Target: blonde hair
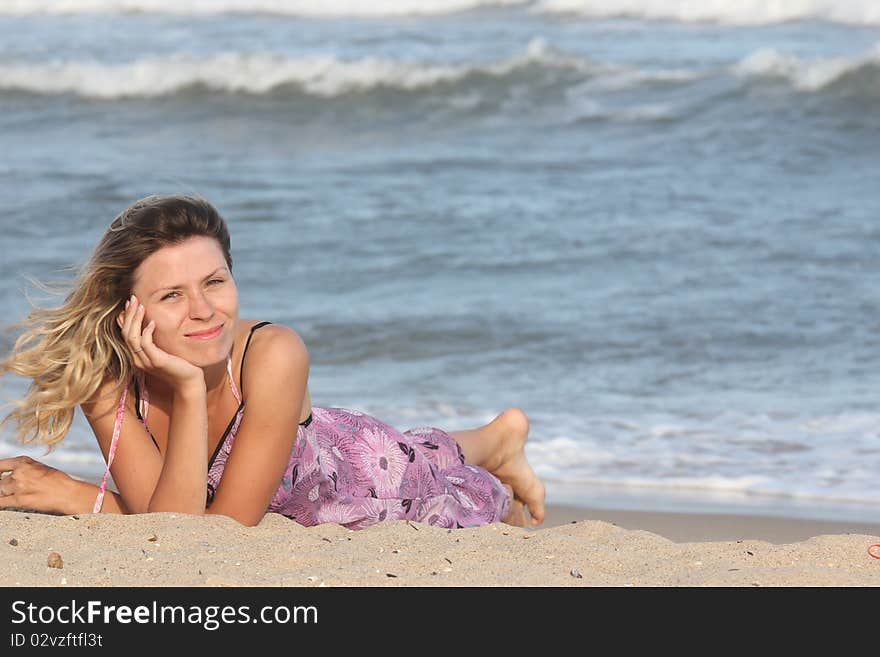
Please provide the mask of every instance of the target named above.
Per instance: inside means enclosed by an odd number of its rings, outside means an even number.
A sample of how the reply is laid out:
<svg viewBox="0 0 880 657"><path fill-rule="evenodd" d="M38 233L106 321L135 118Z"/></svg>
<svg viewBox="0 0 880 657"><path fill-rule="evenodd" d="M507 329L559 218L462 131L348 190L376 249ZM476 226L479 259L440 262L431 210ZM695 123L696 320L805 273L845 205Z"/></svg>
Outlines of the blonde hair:
<svg viewBox="0 0 880 657"><path fill-rule="evenodd" d="M45 444L51 450L64 439L72 423L76 407L91 400L108 377L116 380L116 394L127 385L134 368L116 319L132 292L135 271L146 258L165 246L177 244L193 236L207 236L217 239L231 273L230 236L225 222L213 206L202 198L188 196L150 196L134 203L115 218L87 262L81 269L62 305L54 309L36 308L13 328L23 328L9 355L0 365L0 376L11 373L32 380L24 398L12 402L13 409L0 424L14 422L19 443Z"/></svg>

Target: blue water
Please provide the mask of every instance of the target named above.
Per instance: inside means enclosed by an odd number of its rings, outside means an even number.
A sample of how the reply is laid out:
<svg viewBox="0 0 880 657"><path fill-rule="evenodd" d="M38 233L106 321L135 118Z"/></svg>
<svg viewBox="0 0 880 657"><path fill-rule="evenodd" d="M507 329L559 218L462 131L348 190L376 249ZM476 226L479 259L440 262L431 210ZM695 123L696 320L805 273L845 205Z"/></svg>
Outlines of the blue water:
<svg viewBox="0 0 880 657"><path fill-rule="evenodd" d="M344 3L322 3L321 16L305 14L299 2L174 2L161 0L17 0L0 7L0 298L3 328L27 313L25 275L55 281L84 260L113 217L133 200L152 193L199 193L212 201L229 221L243 316L285 323L299 331L310 350L312 402L363 409L402 428L431 424L453 431L482 424L510 405L522 406L533 422L527 454L548 485L549 502L654 510L711 510L880 521L880 413L877 406L880 312L880 11L870 3L788 2L782 15L749 2L695 9L692 3L616 2L378 2L354 16ZM80 476L99 477L103 462L80 415L65 443L45 459ZM0 441L0 456L43 452L17 446L7 432ZM23 391L25 381L6 380L7 397Z"/></svg>

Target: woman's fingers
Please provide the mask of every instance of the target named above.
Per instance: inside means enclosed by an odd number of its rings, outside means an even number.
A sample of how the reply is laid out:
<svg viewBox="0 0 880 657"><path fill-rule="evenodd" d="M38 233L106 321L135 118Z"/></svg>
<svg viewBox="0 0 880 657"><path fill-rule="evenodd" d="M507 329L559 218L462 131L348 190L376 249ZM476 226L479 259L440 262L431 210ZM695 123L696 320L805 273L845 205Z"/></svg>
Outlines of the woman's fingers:
<svg viewBox="0 0 880 657"><path fill-rule="evenodd" d="M22 505L18 500L17 496L13 493L9 493L0 495L0 509L13 509L18 508Z"/></svg>
<svg viewBox="0 0 880 657"><path fill-rule="evenodd" d="M124 323L122 328L123 336L127 338L129 336L135 313L137 306L137 299L133 295L126 303L126 307L124 311Z"/></svg>
<svg viewBox="0 0 880 657"><path fill-rule="evenodd" d="M135 310L134 306L132 305L134 297L132 297L126 304L124 311L120 315L122 321L121 326L121 333L123 338L130 347L129 338Z"/></svg>
<svg viewBox="0 0 880 657"><path fill-rule="evenodd" d="M32 461L31 457L22 456L0 459L0 508L13 508L17 506L17 499L16 495L18 482L15 478L15 473L17 468L26 468Z"/></svg>
<svg viewBox="0 0 880 657"><path fill-rule="evenodd" d="M15 466L18 465L18 459L21 457L10 457L6 458L0 459L0 477L2 477L4 473L13 471Z"/></svg>
<svg viewBox="0 0 880 657"><path fill-rule="evenodd" d="M165 377L172 381L177 380L189 379L202 374L201 370L184 359L169 354L154 342L154 335L156 327L155 319L145 323L145 308L133 294L125 309L118 318L122 325L122 335L131 353L134 366L139 370Z"/></svg>
<svg viewBox="0 0 880 657"><path fill-rule="evenodd" d="M142 347L145 351L149 350L150 355L156 347L153 341L153 336L155 328L155 321L151 320L147 325L141 334L140 338Z"/></svg>
<svg viewBox="0 0 880 657"><path fill-rule="evenodd" d="M143 338L143 323L145 312L144 306L138 301L137 296L133 295L126 303L126 307L121 316L121 331L124 339L131 350L135 366L144 370L149 363L144 351Z"/></svg>
<svg viewBox="0 0 880 657"><path fill-rule="evenodd" d="M127 311L131 300L127 300L124 307L122 313L121 311L117 317L117 324L123 333L124 336L125 326L126 313Z"/></svg>
<svg viewBox="0 0 880 657"><path fill-rule="evenodd" d="M15 482L12 476L8 476L0 480L0 498L8 497L14 494L15 490Z"/></svg>
<svg viewBox="0 0 880 657"><path fill-rule="evenodd" d="M133 351L137 352L140 347L140 340L142 329L144 307L135 300L130 307L131 319L128 329L127 337Z"/></svg>
<svg viewBox="0 0 880 657"><path fill-rule="evenodd" d="M28 456L19 456L15 457L9 457L0 459L0 478L7 473L12 473L17 468L26 466L37 462Z"/></svg>
<svg viewBox="0 0 880 657"><path fill-rule="evenodd" d="M139 336L139 341L141 352L136 355L141 358L145 365L152 367L156 365L156 361L160 351L153 341L153 335L155 327L155 322L151 320Z"/></svg>

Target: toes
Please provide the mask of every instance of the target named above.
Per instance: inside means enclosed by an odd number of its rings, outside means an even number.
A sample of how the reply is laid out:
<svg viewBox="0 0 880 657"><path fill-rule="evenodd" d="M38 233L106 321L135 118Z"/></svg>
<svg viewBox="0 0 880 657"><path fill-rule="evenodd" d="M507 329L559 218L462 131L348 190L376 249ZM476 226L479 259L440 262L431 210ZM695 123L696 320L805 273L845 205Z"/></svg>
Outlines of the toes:
<svg viewBox="0 0 880 657"><path fill-rule="evenodd" d="M545 516L545 512L544 505L542 504L540 505L536 505L535 507L529 506L529 511L531 518L531 524L534 526L540 525L544 520Z"/></svg>
<svg viewBox="0 0 880 657"><path fill-rule="evenodd" d="M512 500L507 515L503 520L504 523L514 526L525 527L527 518L525 512L523 504L517 501Z"/></svg>
<svg viewBox="0 0 880 657"><path fill-rule="evenodd" d="M528 508L531 519L533 525L539 525L545 520L545 507L544 503L545 495L545 491L543 485L539 483L538 486L539 490L535 490L535 496L530 500L527 503Z"/></svg>
<svg viewBox="0 0 880 657"><path fill-rule="evenodd" d="M528 507L530 516L531 517L530 524L533 526L537 526L541 524L544 520L545 516L545 510L543 505L537 505L533 507L531 506Z"/></svg>

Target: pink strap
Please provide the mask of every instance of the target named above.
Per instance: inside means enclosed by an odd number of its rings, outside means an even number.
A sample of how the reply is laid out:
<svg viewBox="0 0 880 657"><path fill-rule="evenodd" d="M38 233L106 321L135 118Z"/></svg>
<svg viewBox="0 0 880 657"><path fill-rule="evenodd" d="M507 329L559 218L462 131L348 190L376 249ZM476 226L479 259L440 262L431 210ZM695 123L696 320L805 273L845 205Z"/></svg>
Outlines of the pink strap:
<svg viewBox="0 0 880 657"><path fill-rule="evenodd" d="M142 371L139 371L138 377L139 376L141 396L141 420L145 427L146 426L149 409L149 393L146 384L145 378Z"/></svg>
<svg viewBox="0 0 880 657"><path fill-rule="evenodd" d="M127 393L127 386L123 391L117 411L111 443L108 455L107 464L99 492L96 498L92 513L98 513L101 511L105 493L108 475L110 474L110 468L114 459L117 446L121 430Z"/></svg>
<svg viewBox="0 0 880 657"><path fill-rule="evenodd" d="M237 388L234 382L231 365L231 357L227 357L227 371L230 384L232 392L237 401L241 404L241 397Z"/></svg>

